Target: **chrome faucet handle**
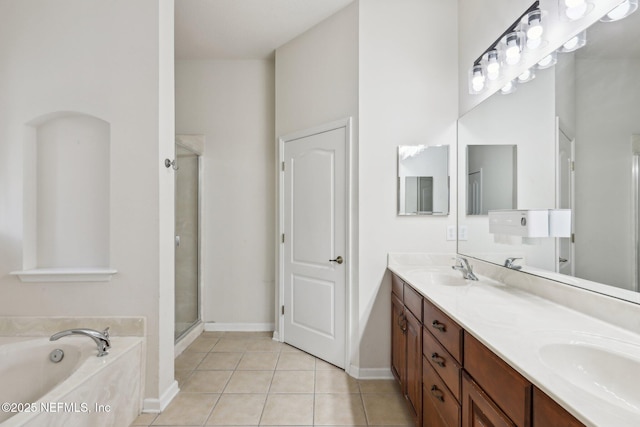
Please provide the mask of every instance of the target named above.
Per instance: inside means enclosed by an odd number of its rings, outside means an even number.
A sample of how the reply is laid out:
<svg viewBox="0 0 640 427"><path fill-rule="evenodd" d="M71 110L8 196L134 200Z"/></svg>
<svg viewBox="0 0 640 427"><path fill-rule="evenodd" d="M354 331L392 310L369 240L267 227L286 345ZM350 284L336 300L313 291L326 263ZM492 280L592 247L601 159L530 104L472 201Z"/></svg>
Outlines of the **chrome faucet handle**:
<svg viewBox="0 0 640 427"><path fill-rule="evenodd" d="M505 267L513 269L518 270L522 268L522 266L516 265L514 264L516 260L520 260L523 258L515 257L510 257L505 260L504 265Z"/></svg>
<svg viewBox="0 0 640 427"><path fill-rule="evenodd" d="M110 328L109 326L105 328L102 332L102 333L106 338L110 338L109 330Z"/></svg>

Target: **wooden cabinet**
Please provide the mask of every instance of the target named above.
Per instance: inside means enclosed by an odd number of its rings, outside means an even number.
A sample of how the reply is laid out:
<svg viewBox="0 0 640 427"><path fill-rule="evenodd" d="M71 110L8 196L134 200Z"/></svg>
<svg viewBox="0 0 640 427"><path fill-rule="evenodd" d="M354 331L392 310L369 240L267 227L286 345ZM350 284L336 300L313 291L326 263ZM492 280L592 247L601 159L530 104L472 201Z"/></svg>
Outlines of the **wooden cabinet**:
<svg viewBox="0 0 640 427"><path fill-rule="evenodd" d="M401 286L402 282L397 276L393 276L392 287L392 347L391 362L393 375L399 380L402 390L408 401L413 413L415 423L418 427L421 423L422 405L422 298L418 293L407 285Z"/></svg>
<svg viewBox="0 0 640 427"><path fill-rule="evenodd" d="M415 418L416 425L424 427L585 427L580 422L516 371L477 339L465 331L452 319L400 278L392 275L392 343L391 370L399 381Z"/></svg>
<svg viewBox="0 0 640 427"><path fill-rule="evenodd" d="M535 387L533 389L533 427L585 427L584 424L579 421L539 389Z"/></svg>

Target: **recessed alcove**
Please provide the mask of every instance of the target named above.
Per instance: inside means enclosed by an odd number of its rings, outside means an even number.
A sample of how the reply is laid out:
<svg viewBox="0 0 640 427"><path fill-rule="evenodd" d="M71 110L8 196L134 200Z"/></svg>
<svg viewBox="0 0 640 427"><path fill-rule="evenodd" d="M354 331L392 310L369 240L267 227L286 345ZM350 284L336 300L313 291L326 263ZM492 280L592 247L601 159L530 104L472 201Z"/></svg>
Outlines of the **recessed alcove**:
<svg viewBox="0 0 640 427"><path fill-rule="evenodd" d="M27 124L24 146L24 227L23 270L11 273L19 276L22 281L107 281L115 271L110 268L110 124L104 120L85 114L74 112L57 112L36 118Z"/></svg>

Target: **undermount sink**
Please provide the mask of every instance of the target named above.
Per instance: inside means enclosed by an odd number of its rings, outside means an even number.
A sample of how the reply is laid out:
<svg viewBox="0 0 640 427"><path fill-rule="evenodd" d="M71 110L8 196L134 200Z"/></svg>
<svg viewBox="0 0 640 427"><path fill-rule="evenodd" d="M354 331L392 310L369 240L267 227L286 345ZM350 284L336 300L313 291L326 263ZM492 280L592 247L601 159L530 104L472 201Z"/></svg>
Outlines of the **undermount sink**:
<svg viewBox="0 0 640 427"><path fill-rule="evenodd" d="M596 337L588 336L588 339L575 339L568 342L556 342L543 345L539 348L539 357L544 364L561 377L575 386L597 397L622 409L640 414L640 350L640 346L604 337Z"/></svg>
<svg viewBox="0 0 640 427"><path fill-rule="evenodd" d="M411 279L427 282L427 283L436 285L453 286L462 286L470 284L469 280L464 279L460 273L449 269L443 268L425 270L420 270L410 273Z"/></svg>

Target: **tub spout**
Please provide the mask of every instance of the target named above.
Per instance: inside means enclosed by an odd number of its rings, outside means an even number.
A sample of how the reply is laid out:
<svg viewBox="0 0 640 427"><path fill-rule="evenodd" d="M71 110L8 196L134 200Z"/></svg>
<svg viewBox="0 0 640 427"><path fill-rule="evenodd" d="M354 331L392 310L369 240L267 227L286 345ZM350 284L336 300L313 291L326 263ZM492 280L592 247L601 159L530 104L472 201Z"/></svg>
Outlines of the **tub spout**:
<svg viewBox="0 0 640 427"><path fill-rule="evenodd" d="M55 334L50 337L50 341L54 341L66 336L71 335L84 335L89 337L94 340L97 346L98 350L97 357L101 357L108 354L108 351L111 347L109 333L109 326L104 331L100 332L96 330L90 329L71 329L62 331Z"/></svg>

